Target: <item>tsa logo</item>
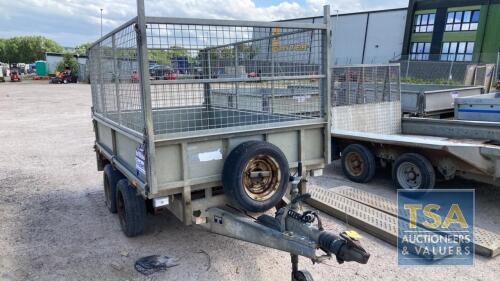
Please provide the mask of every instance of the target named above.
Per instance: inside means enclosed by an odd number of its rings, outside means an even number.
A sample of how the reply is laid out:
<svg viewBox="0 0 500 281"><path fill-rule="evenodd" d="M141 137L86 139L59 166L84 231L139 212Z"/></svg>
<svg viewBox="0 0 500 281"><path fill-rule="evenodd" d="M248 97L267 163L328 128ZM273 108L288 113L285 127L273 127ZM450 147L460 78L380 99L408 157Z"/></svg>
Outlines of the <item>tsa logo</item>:
<svg viewBox="0 0 500 281"><path fill-rule="evenodd" d="M435 190L431 191L398 191L398 265L474 265L474 260L473 228L474 224L474 190Z"/></svg>

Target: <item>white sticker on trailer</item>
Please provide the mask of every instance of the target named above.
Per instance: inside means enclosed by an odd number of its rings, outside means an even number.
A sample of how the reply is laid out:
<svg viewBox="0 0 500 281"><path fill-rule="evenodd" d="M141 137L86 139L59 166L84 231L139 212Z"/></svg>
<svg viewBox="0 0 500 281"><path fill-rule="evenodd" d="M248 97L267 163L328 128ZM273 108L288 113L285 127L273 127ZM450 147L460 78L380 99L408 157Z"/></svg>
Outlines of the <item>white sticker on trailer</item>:
<svg viewBox="0 0 500 281"><path fill-rule="evenodd" d="M198 156L199 161L202 162L218 160L224 159L223 158L221 150L222 149L219 149L215 151L199 153Z"/></svg>
<svg viewBox="0 0 500 281"><path fill-rule="evenodd" d="M144 146L143 144L139 144L136 149L135 157L136 167L136 175L138 176L145 175L145 163Z"/></svg>

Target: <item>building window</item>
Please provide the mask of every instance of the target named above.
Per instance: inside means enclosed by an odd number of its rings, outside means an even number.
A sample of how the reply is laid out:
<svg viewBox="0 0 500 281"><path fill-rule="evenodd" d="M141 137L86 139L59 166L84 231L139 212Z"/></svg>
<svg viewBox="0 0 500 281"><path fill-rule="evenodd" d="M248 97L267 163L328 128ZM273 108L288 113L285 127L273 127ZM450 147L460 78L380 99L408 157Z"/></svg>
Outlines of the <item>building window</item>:
<svg viewBox="0 0 500 281"><path fill-rule="evenodd" d="M480 16L480 10L467 10L469 11L464 11L450 12L448 13L445 31L473 31L477 30Z"/></svg>
<svg viewBox="0 0 500 281"><path fill-rule="evenodd" d="M429 58L431 43L418 42L414 42L411 46L410 59L413 60L429 60Z"/></svg>
<svg viewBox="0 0 500 281"><path fill-rule="evenodd" d="M442 44L441 61L472 61L472 57L474 48L474 42L443 42Z"/></svg>
<svg viewBox="0 0 500 281"><path fill-rule="evenodd" d="M415 16L415 21L413 31L417 33L428 32L433 32L434 25L435 19L435 15L434 13L432 14L420 14Z"/></svg>

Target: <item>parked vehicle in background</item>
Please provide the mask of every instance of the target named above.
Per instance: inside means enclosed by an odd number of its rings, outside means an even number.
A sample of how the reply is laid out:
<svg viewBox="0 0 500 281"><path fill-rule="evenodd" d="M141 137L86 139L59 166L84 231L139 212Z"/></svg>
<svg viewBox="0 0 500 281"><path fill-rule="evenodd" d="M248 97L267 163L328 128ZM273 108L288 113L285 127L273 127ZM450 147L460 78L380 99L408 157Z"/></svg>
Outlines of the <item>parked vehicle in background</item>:
<svg viewBox="0 0 500 281"><path fill-rule="evenodd" d="M134 70L131 76L132 83L133 82L138 82L139 80L139 76L137 72L137 71Z"/></svg>
<svg viewBox="0 0 500 281"><path fill-rule="evenodd" d="M78 79L79 78L75 75L74 74L69 67L66 67L65 71L61 72L57 72L55 77L53 77L50 81L50 83L55 84L62 84L73 83L77 83Z"/></svg>
<svg viewBox="0 0 500 281"><path fill-rule="evenodd" d="M149 69L150 77L151 75L151 80L176 80L177 76L173 68L169 66L165 65L155 65Z"/></svg>
<svg viewBox="0 0 500 281"><path fill-rule="evenodd" d="M10 81L13 82L21 82L21 77L18 71L18 69L14 68L15 69L11 69L10 77Z"/></svg>
<svg viewBox="0 0 500 281"><path fill-rule="evenodd" d="M167 72L164 77L164 80L176 80L177 78L177 74L173 71L171 72Z"/></svg>
<svg viewBox="0 0 500 281"><path fill-rule="evenodd" d="M455 98L472 96L484 94L485 91L483 86L472 86L450 85L437 85L415 84L401 84L401 105L403 113L407 113L411 116L428 117L433 116L438 117L453 114L454 108L454 102Z"/></svg>
<svg viewBox="0 0 500 281"><path fill-rule="evenodd" d="M181 74L187 74L189 71L189 64L188 57L186 56L179 56L177 57L173 57L171 60L172 65L173 67L176 71L177 72Z"/></svg>

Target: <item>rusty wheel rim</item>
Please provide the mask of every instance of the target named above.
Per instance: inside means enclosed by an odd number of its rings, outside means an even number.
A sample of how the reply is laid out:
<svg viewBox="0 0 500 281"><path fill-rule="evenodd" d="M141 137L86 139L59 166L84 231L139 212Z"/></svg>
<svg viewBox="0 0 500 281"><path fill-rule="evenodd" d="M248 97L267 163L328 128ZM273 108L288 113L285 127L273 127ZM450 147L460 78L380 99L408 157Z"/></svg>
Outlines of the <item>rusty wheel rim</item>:
<svg viewBox="0 0 500 281"><path fill-rule="evenodd" d="M354 176L359 176L363 173L365 166L364 160L363 159L360 154L353 152L349 152L346 156L346 167L349 173Z"/></svg>
<svg viewBox="0 0 500 281"><path fill-rule="evenodd" d="M281 173L278 162L271 156L267 155L258 155L250 159L245 167L242 181L245 192L252 199L258 201L264 201L270 198L278 191L281 179Z"/></svg>

